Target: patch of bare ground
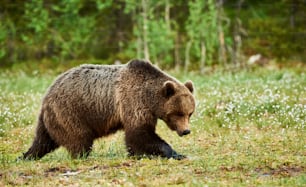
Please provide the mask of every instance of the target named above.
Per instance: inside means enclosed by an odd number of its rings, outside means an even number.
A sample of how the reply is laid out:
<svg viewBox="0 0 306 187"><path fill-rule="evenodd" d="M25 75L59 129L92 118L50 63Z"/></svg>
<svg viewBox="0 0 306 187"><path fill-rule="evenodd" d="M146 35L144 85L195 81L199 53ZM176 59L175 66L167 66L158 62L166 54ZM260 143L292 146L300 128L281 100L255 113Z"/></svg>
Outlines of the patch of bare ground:
<svg viewBox="0 0 306 187"><path fill-rule="evenodd" d="M306 171L306 167L305 166L291 165L285 165L285 164L275 168L267 167L259 167L255 169L255 172L258 173L259 177L267 177L271 176L276 177L294 177L300 175L304 173L305 175Z"/></svg>

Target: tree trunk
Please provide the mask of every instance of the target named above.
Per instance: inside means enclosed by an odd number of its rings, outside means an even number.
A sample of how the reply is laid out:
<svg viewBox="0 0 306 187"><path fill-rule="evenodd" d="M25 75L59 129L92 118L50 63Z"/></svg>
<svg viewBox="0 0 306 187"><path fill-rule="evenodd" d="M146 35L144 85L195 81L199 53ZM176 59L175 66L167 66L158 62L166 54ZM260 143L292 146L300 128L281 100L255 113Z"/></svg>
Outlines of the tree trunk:
<svg viewBox="0 0 306 187"><path fill-rule="evenodd" d="M190 51L192 44L192 40L190 40L187 44L185 52L185 62L184 71L187 72L188 70L188 69L190 62Z"/></svg>
<svg viewBox="0 0 306 187"><path fill-rule="evenodd" d="M222 65L225 65L226 61L226 57L227 59L226 55L225 44L224 35L223 28L220 22L218 26L219 36L219 60Z"/></svg>
<svg viewBox="0 0 306 187"><path fill-rule="evenodd" d="M241 62L242 64L241 59L241 38L240 34L236 34L234 37L235 47L235 63L236 67L237 67L241 66Z"/></svg>
<svg viewBox="0 0 306 187"><path fill-rule="evenodd" d="M170 8L171 4L170 4L169 0L165 0L165 13L164 11L165 20L167 31L164 32L167 32L167 35L172 38L172 37L176 37L171 34L171 29L170 14ZM175 65L175 60L173 63L174 67Z"/></svg>
<svg viewBox="0 0 306 187"><path fill-rule="evenodd" d="M142 42L141 37L139 34L137 37L137 58L140 59L142 58Z"/></svg>
<svg viewBox="0 0 306 187"><path fill-rule="evenodd" d="M292 0L291 3L290 18L290 27L293 28L295 27L295 14L297 11L297 6L298 8L297 3L299 3L295 0Z"/></svg>
<svg viewBox="0 0 306 187"><path fill-rule="evenodd" d="M220 63L224 66L226 62L227 56L226 58L226 53L225 44L223 28L222 24L223 8L223 0L219 0L217 7L218 9L217 14L218 12L217 18L218 16L218 20L217 22L218 26L219 43L219 56L218 58Z"/></svg>
<svg viewBox="0 0 306 187"><path fill-rule="evenodd" d="M201 41L201 51L200 66L200 72L203 74L205 70L206 55L206 47L204 41Z"/></svg>
<svg viewBox="0 0 306 187"><path fill-rule="evenodd" d="M166 0L165 9L165 20L167 27L169 30L170 31L171 30L170 19L170 5L169 0Z"/></svg>
<svg viewBox="0 0 306 187"><path fill-rule="evenodd" d="M148 24L147 21L148 23L147 16L148 11L147 9L148 1L146 0L142 0L143 17L143 38L144 56L145 60L149 60L150 59L148 43L147 32L148 28Z"/></svg>
<svg viewBox="0 0 306 187"><path fill-rule="evenodd" d="M180 36L178 30L176 33L175 42L175 46L173 47L175 47L174 51L175 49L174 53L175 57L175 63L174 61L175 65L175 68L179 68L180 64L181 66L180 51Z"/></svg>
<svg viewBox="0 0 306 187"><path fill-rule="evenodd" d="M237 5L236 16L235 14L234 37L233 35L234 39L234 57L233 57L236 68L237 67L241 66L241 43L242 45L241 38L241 31L242 29L240 17L240 12L242 4L244 0L238 0Z"/></svg>

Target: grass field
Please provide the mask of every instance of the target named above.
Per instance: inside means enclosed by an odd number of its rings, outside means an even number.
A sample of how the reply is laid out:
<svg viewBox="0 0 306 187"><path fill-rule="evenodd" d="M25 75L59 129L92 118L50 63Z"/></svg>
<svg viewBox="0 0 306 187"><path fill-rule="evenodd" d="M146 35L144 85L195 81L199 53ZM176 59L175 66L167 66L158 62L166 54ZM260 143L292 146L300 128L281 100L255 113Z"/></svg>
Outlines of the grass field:
<svg viewBox="0 0 306 187"><path fill-rule="evenodd" d="M157 186L168 186L172 185L189 186L306 186L306 73L303 68L298 68L246 70L234 73L215 72L202 76L192 73L181 75L176 72L171 72L182 81L189 79L194 81L196 89L197 109L191 120L192 133L185 137L178 137L176 133L169 130L161 120L157 129L159 135L169 143L180 153L187 155L188 159L179 161L159 158L131 158L127 156L123 140L124 132L119 132L114 135L97 140L94 145L94 150L87 159L71 159L65 149L61 148L37 161L24 161L16 159L28 149L33 139L41 99L46 89L55 77L54 73L42 74L37 72L27 73L20 71L0 71L0 186Z"/></svg>

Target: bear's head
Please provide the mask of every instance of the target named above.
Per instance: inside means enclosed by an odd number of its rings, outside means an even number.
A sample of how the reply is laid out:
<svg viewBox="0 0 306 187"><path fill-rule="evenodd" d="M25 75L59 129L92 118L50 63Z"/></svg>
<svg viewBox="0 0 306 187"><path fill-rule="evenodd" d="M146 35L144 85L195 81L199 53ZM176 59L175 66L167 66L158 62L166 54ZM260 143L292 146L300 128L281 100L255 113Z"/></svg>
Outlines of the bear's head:
<svg viewBox="0 0 306 187"><path fill-rule="evenodd" d="M189 122L190 118L193 113L195 109L195 100L193 94L193 84L191 81L187 81L184 85L173 81L167 81L163 83L161 95L162 94L165 100L161 110L162 110L161 119L166 122L166 123L171 130L175 130L178 134L180 136L186 135L190 133Z"/></svg>

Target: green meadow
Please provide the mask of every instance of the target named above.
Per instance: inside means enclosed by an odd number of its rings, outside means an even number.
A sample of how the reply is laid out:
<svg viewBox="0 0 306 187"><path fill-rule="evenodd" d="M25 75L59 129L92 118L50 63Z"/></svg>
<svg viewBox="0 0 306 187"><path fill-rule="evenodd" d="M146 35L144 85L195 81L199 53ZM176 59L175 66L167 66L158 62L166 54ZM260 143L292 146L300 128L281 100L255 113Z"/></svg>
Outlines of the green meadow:
<svg viewBox="0 0 306 187"><path fill-rule="evenodd" d="M280 68L275 67L240 70L236 72L216 71L202 75L191 72L186 74L175 71L168 72L182 81L193 80L196 89L195 94L197 103L196 110L191 119L191 135L180 137L169 129L163 122L159 121L157 130L159 135L169 143L177 152L187 155L188 159L180 160L167 159L156 157L150 158L146 157L138 158L128 157L124 143L124 133L120 131L113 135L96 140L93 151L88 158L72 159L64 148L60 148L37 161L24 161L17 158L29 148L33 139L38 115L43 95L58 73L50 72L41 73L37 71L7 70L0 69L0 186L170 186L302 186L306 186L306 75L305 66Z"/></svg>

